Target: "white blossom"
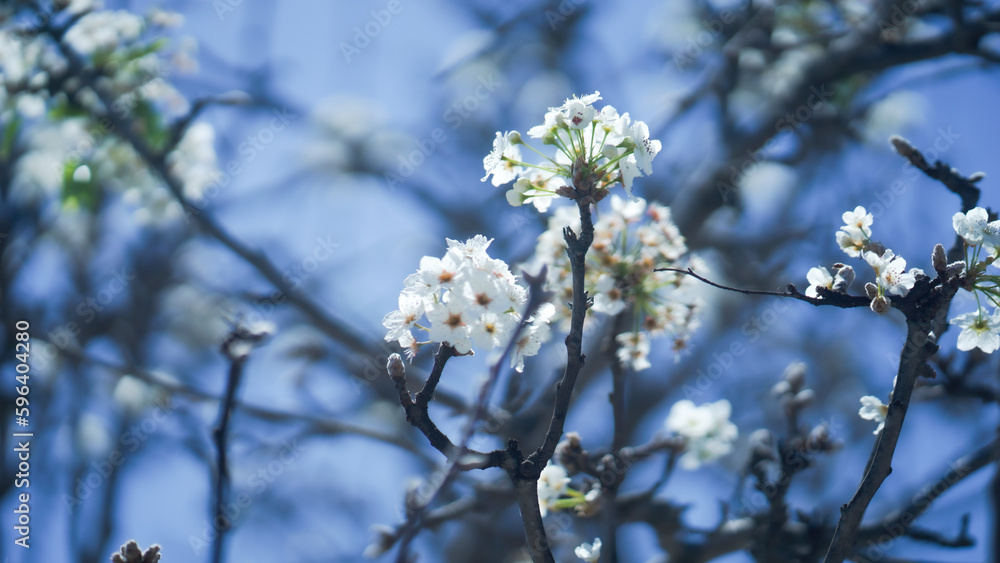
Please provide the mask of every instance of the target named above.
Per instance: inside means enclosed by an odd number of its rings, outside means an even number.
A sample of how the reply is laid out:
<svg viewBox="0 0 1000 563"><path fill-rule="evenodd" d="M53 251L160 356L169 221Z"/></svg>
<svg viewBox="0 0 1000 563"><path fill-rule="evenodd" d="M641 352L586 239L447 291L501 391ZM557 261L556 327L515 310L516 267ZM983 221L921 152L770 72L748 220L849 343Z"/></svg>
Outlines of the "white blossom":
<svg viewBox="0 0 1000 563"><path fill-rule="evenodd" d="M630 367L633 371L641 371L649 368L651 365L647 358L650 351L649 339L647 333L643 331L636 331L620 334L615 338L618 345L617 354L619 362Z"/></svg>
<svg viewBox="0 0 1000 563"><path fill-rule="evenodd" d="M175 149L166 157L171 173L182 183L184 196L195 201L202 199L207 189L214 183L220 180L221 174L217 167L217 159L214 147L215 137L215 130L210 124L203 122L197 122L189 127Z"/></svg>
<svg viewBox="0 0 1000 563"><path fill-rule="evenodd" d="M484 158L485 179L493 175L493 185L499 186L512 180L519 180L505 195L509 205L517 207L530 200L541 212L548 208L549 200L557 196L558 189L573 182L580 166L596 174L598 190L604 190L619 182L630 197L634 178L652 173L652 161L661 149L661 141L650 139L648 126L642 121L632 121L628 113L620 115L614 107L606 106L599 110L593 107L593 103L601 99L599 92L582 96L569 98L560 107L551 107L545 114L543 123L530 128L527 135L557 149L554 156L544 156L541 164L522 163L519 145L526 144L517 132L503 133L497 131L491 152ZM525 177L529 178L529 182L521 182Z"/></svg>
<svg viewBox="0 0 1000 563"><path fill-rule="evenodd" d="M666 428L685 439L685 452L679 461L684 469L694 469L705 463L712 462L731 451L733 442L739 434L735 424L729 421L731 407L727 399L698 406L689 400L681 400L673 405L665 423Z"/></svg>
<svg viewBox="0 0 1000 563"><path fill-rule="evenodd" d="M844 224L836 234L836 240L841 249L851 257L858 257L863 250L872 233L870 228L873 222L873 215L867 212L863 206L857 206L853 211L843 212L842 217Z"/></svg>
<svg viewBox="0 0 1000 563"><path fill-rule="evenodd" d="M122 44L138 37L142 31L144 23L142 18L126 11L96 11L85 14L66 32L65 39L73 49L82 54L89 55L99 52L112 51Z"/></svg>
<svg viewBox="0 0 1000 563"><path fill-rule="evenodd" d="M807 274L807 280L810 284L807 288L805 293L807 297L818 298L819 296L817 289L821 287L828 289L832 289L834 279L826 267L812 267Z"/></svg>
<svg viewBox="0 0 1000 563"><path fill-rule="evenodd" d="M860 401L862 406L859 410L859 416L866 420L871 420L877 422L878 426L872 433L877 434L883 429L888 410L888 406L883 404L881 400L874 396L869 395L861 397Z"/></svg>
<svg viewBox="0 0 1000 563"><path fill-rule="evenodd" d="M446 342L460 353L468 353L475 347L487 350L505 346L513 337L528 296L526 289L520 285L505 262L490 257L486 251L493 239L478 235L464 242L447 239L448 249L443 258L425 256L420 261L420 268L404 280L404 287L399 297L399 309L386 314L382 324L387 330L384 340L398 342L411 358L422 344L429 342ZM512 367L523 371L525 358L536 354L548 336L548 321L554 308L542 306L529 321L519 336L511 356ZM414 330L426 330L428 342L419 342L414 335Z"/></svg>
<svg viewBox="0 0 1000 563"><path fill-rule="evenodd" d="M905 296L915 283L915 271L905 272L906 262L902 257L893 255L893 251L886 249L881 256L871 251L864 251L863 256L875 272L879 286L893 294L901 296Z"/></svg>
<svg viewBox="0 0 1000 563"><path fill-rule="evenodd" d="M486 174L481 181L485 181L491 174L493 175L492 184L497 187L517 178L521 168L517 163L522 159L519 147L511 142L511 137L515 132L497 133L493 145L493 149L483 160L484 167Z"/></svg>
<svg viewBox="0 0 1000 563"><path fill-rule="evenodd" d="M993 315L987 315L983 308L977 311L960 315L951 320L950 324L958 326L962 329L958 337L957 344L958 349L962 351L968 351L978 347L985 353L991 353L1000 348L1000 310L995 310Z"/></svg>
<svg viewBox="0 0 1000 563"><path fill-rule="evenodd" d="M646 353L653 338L673 337L673 350L680 353L699 324L699 315L702 305L700 288L692 278L656 269L678 265L677 261L686 256L689 265L705 273L707 269L695 255L689 255L684 238L673 223L669 208L658 204L647 204L641 197L630 201L615 194L607 198L611 209L604 208L594 223L594 240L587 257L584 286L594 303L587 311L586 322L593 322L596 313L613 316L629 310L635 314L638 332L645 333L625 352L630 356L622 361L638 369L648 367ZM539 236L533 259L521 268L537 272L544 264L547 268L546 289L554 294L555 319L568 327L571 316L569 304L573 301L572 274L562 230L568 227L579 233L579 213L575 207L558 207L548 222L548 229Z"/></svg>
<svg viewBox="0 0 1000 563"><path fill-rule="evenodd" d="M597 563L600 558L602 543L599 537L594 539L593 543L583 543L575 548L574 553L580 559L588 563Z"/></svg>
<svg viewBox="0 0 1000 563"><path fill-rule="evenodd" d="M549 511L557 508L553 505L566 492L570 479L566 471L562 466L549 462L541 472L537 485L537 490L540 510L543 517L547 515Z"/></svg>
<svg viewBox="0 0 1000 563"><path fill-rule="evenodd" d="M959 212L953 215L953 226L957 234L961 237L971 246L985 244L994 247L1000 247L1000 219L989 223L987 211L981 207L977 207L964 214Z"/></svg>

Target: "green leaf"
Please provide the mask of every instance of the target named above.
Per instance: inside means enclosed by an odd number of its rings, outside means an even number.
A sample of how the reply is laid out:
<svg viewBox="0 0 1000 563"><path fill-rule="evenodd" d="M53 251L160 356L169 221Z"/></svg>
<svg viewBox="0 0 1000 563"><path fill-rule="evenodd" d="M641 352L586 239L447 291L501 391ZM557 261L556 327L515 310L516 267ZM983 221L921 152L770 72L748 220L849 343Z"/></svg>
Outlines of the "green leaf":
<svg viewBox="0 0 1000 563"><path fill-rule="evenodd" d="M2 139L0 139L0 160L7 160L14 145L22 121L18 112L13 112L14 117L9 121L4 129Z"/></svg>

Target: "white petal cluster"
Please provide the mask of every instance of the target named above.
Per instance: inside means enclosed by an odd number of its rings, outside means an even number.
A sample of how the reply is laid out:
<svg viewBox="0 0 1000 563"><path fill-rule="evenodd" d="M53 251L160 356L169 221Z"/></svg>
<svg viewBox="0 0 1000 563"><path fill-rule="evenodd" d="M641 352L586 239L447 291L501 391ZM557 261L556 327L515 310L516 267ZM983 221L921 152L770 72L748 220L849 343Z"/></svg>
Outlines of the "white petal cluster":
<svg viewBox="0 0 1000 563"><path fill-rule="evenodd" d="M959 212L953 215L953 227L957 234L964 239L969 246L985 245L995 248L1000 246L1000 220L989 222L987 211L981 207L977 207L964 214Z"/></svg>
<svg viewBox="0 0 1000 563"><path fill-rule="evenodd" d="M642 371L652 366L647 358L650 351L650 345L647 333L643 331L636 331L619 334L616 338L618 346L617 355L620 362L635 371Z"/></svg>
<svg viewBox="0 0 1000 563"><path fill-rule="evenodd" d="M1000 310L995 309L991 316L981 307L978 311L963 314L951 319L950 324L958 326L962 329L958 337L957 346L960 351L967 351L978 348L987 353L991 353L1000 348Z"/></svg>
<svg viewBox="0 0 1000 563"><path fill-rule="evenodd" d="M502 260L490 258L486 251L492 240L479 235L463 243L448 239L448 250L443 258L426 256L421 259L419 270L406 278L399 300L399 309L384 316L383 325L387 330L385 341L396 341L412 355L423 344L430 342L446 342L460 353L469 353L474 347L487 350L506 345L520 321L520 316L527 299L527 290L517 283L517 279ZM548 304L540 308L521 333L511 356L511 364L518 372L523 370L525 357L536 355L541 345L549 336L548 321L555 309ZM413 332L414 328L428 332L427 342L417 342ZM420 323L424 317L427 324Z"/></svg>
<svg viewBox="0 0 1000 563"><path fill-rule="evenodd" d="M557 510L555 504L561 496L567 493L568 487L570 480L566 469L559 465L549 462L541 472L537 485L537 490L540 510L543 517L547 515L550 510Z"/></svg>
<svg viewBox="0 0 1000 563"><path fill-rule="evenodd" d="M985 208L977 207L965 213L956 213L953 217L953 225L955 232L966 242L966 258L964 272L969 277L966 281L979 303L981 295L995 306L1000 305L1000 277L985 274L986 264L997 266L996 260L1000 254L1000 220L989 221L989 215ZM988 354L1000 349L1000 307L996 307L990 315L981 305L977 311L963 314L951 319L950 324L958 326L962 329L958 337L957 346L959 350L968 351L977 348Z"/></svg>
<svg viewBox="0 0 1000 563"><path fill-rule="evenodd" d="M517 132L506 132L502 134L497 132L493 144L493 149L484 159L484 166L486 174L481 181L485 181L491 174L493 175L492 184L498 187L517 178L522 169L518 163L522 160L519 146L512 142L516 134L519 139Z"/></svg>
<svg viewBox="0 0 1000 563"><path fill-rule="evenodd" d="M883 404L881 400L874 396L869 395L861 397L860 401L862 406L859 410L859 416L866 420L871 420L877 422L878 426L872 433L877 434L883 429L888 409L887 405Z"/></svg>
<svg viewBox="0 0 1000 563"><path fill-rule="evenodd" d="M893 251L886 249L881 256L871 251L864 251L863 256L875 272L879 287L896 295L905 296L915 283L915 272L911 270L910 272L905 272L906 262L902 257L893 255Z"/></svg>
<svg viewBox="0 0 1000 563"><path fill-rule="evenodd" d="M100 52L109 52L115 50L120 45L136 39L141 33L145 23L143 18L123 10L117 11L97 11L88 13L79 19L66 33L65 39L74 50L81 54L90 55Z"/></svg>
<svg viewBox="0 0 1000 563"><path fill-rule="evenodd" d="M807 288L805 293L807 297L819 298L818 290L820 287L832 290L834 279L830 272L824 267L812 267L807 274L807 280L810 284Z"/></svg>
<svg viewBox="0 0 1000 563"><path fill-rule="evenodd" d="M836 234L838 244L845 253L852 257L861 257L873 268L876 278L876 284L867 286L873 288L868 295L871 300L870 308L876 313L883 314L890 310L891 302L886 293L905 297L915 284L918 276L924 272L916 267L906 271L906 260L872 238L873 215L860 205L853 210L843 213L842 218L844 222ZM853 269L849 268L848 277L840 281L841 273L834 277L824 268L812 268L807 275L810 285L807 289L807 297L819 297L818 290L822 286L831 289L840 283L844 289L854 278Z"/></svg>
<svg viewBox="0 0 1000 563"><path fill-rule="evenodd" d="M867 212L863 206L858 206L852 211L843 213L842 218L845 224L836 234L837 243L845 253L852 257L858 257L866 247L866 243L870 240L872 233L870 228L873 222L873 215Z"/></svg>
<svg viewBox="0 0 1000 563"><path fill-rule="evenodd" d="M45 34L25 34L12 22L0 30L0 102L0 125L8 124L16 113L23 119L34 119L39 122L19 131L18 142L24 150L15 170L12 192L17 199L40 200L61 192L74 194L61 202L65 209L87 212L100 189L122 192L124 201L136 206L135 219L142 224L160 224L182 217L182 210L131 146L89 117L80 116L82 110L98 114L106 112L131 120L151 145L158 146L166 138L168 117L186 112L189 104L165 77L180 66L173 62L194 46L189 40L174 48L152 36L158 27L178 19L158 10L145 17L125 11L101 11L99 1L74 0L65 7L65 13L80 16L65 33L65 43L84 58L84 64L102 67L96 86L113 101L106 104L90 86L79 87L72 96L49 96L50 82L65 80L69 62ZM214 167L215 152L210 143L193 143L189 137L182 144L185 191L193 198L209 184L202 172L208 163ZM194 125L188 133L198 133L208 126Z"/></svg>
<svg viewBox="0 0 1000 563"><path fill-rule="evenodd" d="M522 162L519 145L526 144L517 131L496 133L492 151L484 158L485 180L491 175L493 185L500 186L513 180L519 180L507 194L507 201L515 207L541 198L545 203L535 205L541 211L548 209L548 201L555 197L557 189L573 181L574 174L596 178L596 189L604 190L619 182L630 196L634 178L652 173L652 161L661 149L660 141L650 138L648 126L642 121L632 121L628 113L619 114L613 106L605 106L599 111L592 105L602 97L597 93L567 99L561 106L549 108L542 124L529 129L528 136L558 149L554 157L545 157L545 162L535 165Z"/></svg>
<svg viewBox="0 0 1000 563"><path fill-rule="evenodd" d="M698 468L702 464L712 462L732 451L732 442L738 437L738 428L729 419L731 412L731 405L726 399L697 406L689 400L681 400L673 405L665 423L666 429L685 439L685 452L680 459L681 466L689 470Z"/></svg>
<svg viewBox="0 0 1000 563"><path fill-rule="evenodd" d="M215 138L214 128L210 124L203 122L198 122L189 127L175 149L167 157L167 162L170 168L170 172L182 183L184 195L188 199L197 201L202 199L207 188L220 179L221 173L217 167L217 158L214 146Z"/></svg>
<svg viewBox="0 0 1000 563"><path fill-rule="evenodd" d="M663 336L672 337L674 350L683 350L692 334L700 325L698 314L702 307L696 282L689 277L672 272L656 272L656 268L675 267L687 253L686 242L672 221L669 208L658 204L648 204L640 198L629 201L615 195L610 197L610 210L604 210L594 224L594 241L587 256L584 286L594 302L587 315L588 322L592 322L595 314L616 315L628 309L633 310L637 325L633 330L617 336L619 360L636 371L650 367L647 357L651 340ZM568 323L571 315L570 303L573 299L571 270L562 229L569 227L578 232L580 225L576 208L558 207L548 221L548 229L539 236L533 258L523 269L536 272L543 265L547 266L547 289L555 294L554 319ZM689 260L701 271L705 268L695 256Z"/></svg>
<svg viewBox="0 0 1000 563"><path fill-rule="evenodd" d="M588 563L597 563L600 558L602 543L599 537L594 539L593 543L583 543L575 548L574 553L578 558Z"/></svg>

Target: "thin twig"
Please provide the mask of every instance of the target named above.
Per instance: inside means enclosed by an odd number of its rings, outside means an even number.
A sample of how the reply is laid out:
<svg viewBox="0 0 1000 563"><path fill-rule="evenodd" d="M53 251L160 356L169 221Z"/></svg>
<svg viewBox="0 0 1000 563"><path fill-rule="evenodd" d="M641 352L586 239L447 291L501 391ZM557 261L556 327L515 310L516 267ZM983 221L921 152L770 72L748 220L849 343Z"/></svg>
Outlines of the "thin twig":
<svg viewBox="0 0 1000 563"><path fill-rule="evenodd" d="M230 483L227 450L228 432L232 414L235 406L235 399L238 387L242 378L243 369L248 358L247 354L230 354L230 368L228 374L224 397L220 407L219 418L213 433L213 437L217 451L217 461L215 471L214 517L212 523L216 531L212 552L212 563L221 563L226 535L233 523L228 518L224 510L224 504L228 495ZM227 339L227 343L223 344L224 348L230 343Z"/></svg>
<svg viewBox="0 0 1000 563"><path fill-rule="evenodd" d="M867 297L850 295L832 291L822 287L818 289L820 297L813 298L803 294L791 283L786 286L786 291L782 292L744 289L727 286L714 282L696 273L690 268L685 269L673 268L658 268L653 271L670 271L685 274L714 287L747 295L757 295L793 298L817 306L833 306L841 308L851 308L868 307L871 303Z"/></svg>
<svg viewBox="0 0 1000 563"><path fill-rule="evenodd" d="M313 432L331 435L344 434L354 434L393 445L419 455L420 451L411 440L400 436L319 415L281 411L235 400L235 405L241 412L266 421L295 422L309 423L313 428ZM175 394L199 400L221 401L224 400L211 392L201 390L184 383L168 380L155 373L139 367L120 365L87 355L81 351L67 347L60 349L60 353L75 360L101 367L123 376L127 375Z"/></svg>

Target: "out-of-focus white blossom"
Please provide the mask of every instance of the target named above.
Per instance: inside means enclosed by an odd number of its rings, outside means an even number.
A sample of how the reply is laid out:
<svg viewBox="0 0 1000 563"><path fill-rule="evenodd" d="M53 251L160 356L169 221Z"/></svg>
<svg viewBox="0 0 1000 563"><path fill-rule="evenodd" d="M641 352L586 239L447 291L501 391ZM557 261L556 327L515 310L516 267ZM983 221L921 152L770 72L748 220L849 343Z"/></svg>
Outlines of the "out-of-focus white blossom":
<svg viewBox="0 0 1000 563"><path fill-rule="evenodd" d="M583 543L575 548L574 553L580 559L588 563L597 563L600 558L602 543L599 537L594 539L593 543Z"/></svg>
<svg viewBox="0 0 1000 563"><path fill-rule="evenodd" d="M731 411L730 403L726 400L722 400L697 406L689 400L681 400L673 405L665 423L667 429L685 439L684 453L680 459L681 466L687 469L695 469L705 463L710 463L727 454L732 450L732 442L738 437L738 428L729 419Z"/></svg>
<svg viewBox="0 0 1000 563"><path fill-rule="evenodd" d="M678 266L678 261L687 254L686 242L672 221L669 208L658 204L648 204L640 198L630 201L614 195L609 198L610 210L603 209L594 224L594 240L587 257L585 272L585 288L594 301L587 313L587 323L593 322L594 314L616 315L628 309L634 312L636 328L619 339L621 361L637 370L649 368L647 357L651 339L663 336L672 338L675 351L683 350L692 334L700 325L698 314L702 306L693 279L675 272L653 271L659 268ZM571 316L569 304L573 301L571 269L562 232L566 226L579 232L579 214L576 208L558 207L549 219L548 229L539 236L532 260L521 268L528 271L538 271L544 264L547 268L547 290L554 292L554 318L567 327ZM701 271L705 269L695 256L689 261Z"/></svg>
<svg viewBox="0 0 1000 563"><path fill-rule="evenodd" d="M635 371L640 371L651 367L648 357L650 350L650 345L647 333L643 331L637 331L620 334L615 338L618 345L617 355L620 362Z"/></svg>
<svg viewBox="0 0 1000 563"><path fill-rule="evenodd" d="M142 412L156 400L157 396L157 391L145 382L131 375L123 375L119 379L114 388L112 395L113 400L117 403L127 412L133 416Z"/></svg>
<svg viewBox="0 0 1000 563"><path fill-rule="evenodd" d="M562 466L549 462L541 472L537 485L537 490L540 510L543 517L547 515L549 511L557 509L555 504L562 495L566 494L570 479L566 471Z"/></svg>
<svg viewBox="0 0 1000 563"><path fill-rule="evenodd" d="M77 52L86 55L90 55L95 53L112 51L122 44L136 39L141 33L145 24L144 20L139 16L123 10L116 11L96 11L88 13L79 19L66 33L65 40Z"/></svg>
<svg viewBox="0 0 1000 563"><path fill-rule="evenodd" d="M217 158L214 146L215 138L214 128L206 122L197 122L189 127L175 149L166 157L171 172L182 184L185 197L195 201L200 200L208 187L219 180L221 174L217 167Z"/></svg>
<svg viewBox="0 0 1000 563"><path fill-rule="evenodd" d="M886 146L886 141L891 135L904 134L913 127L921 122L928 113L929 105L925 97L915 92L903 90L898 90L889 94L869 107L865 116L862 128L862 133L866 141L872 145L882 147Z"/></svg>
<svg viewBox="0 0 1000 563"><path fill-rule="evenodd" d="M113 440L106 424L101 418L91 412L84 412L80 416L76 430L76 443L80 451L88 458L98 458L107 455L113 445Z"/></svg>

